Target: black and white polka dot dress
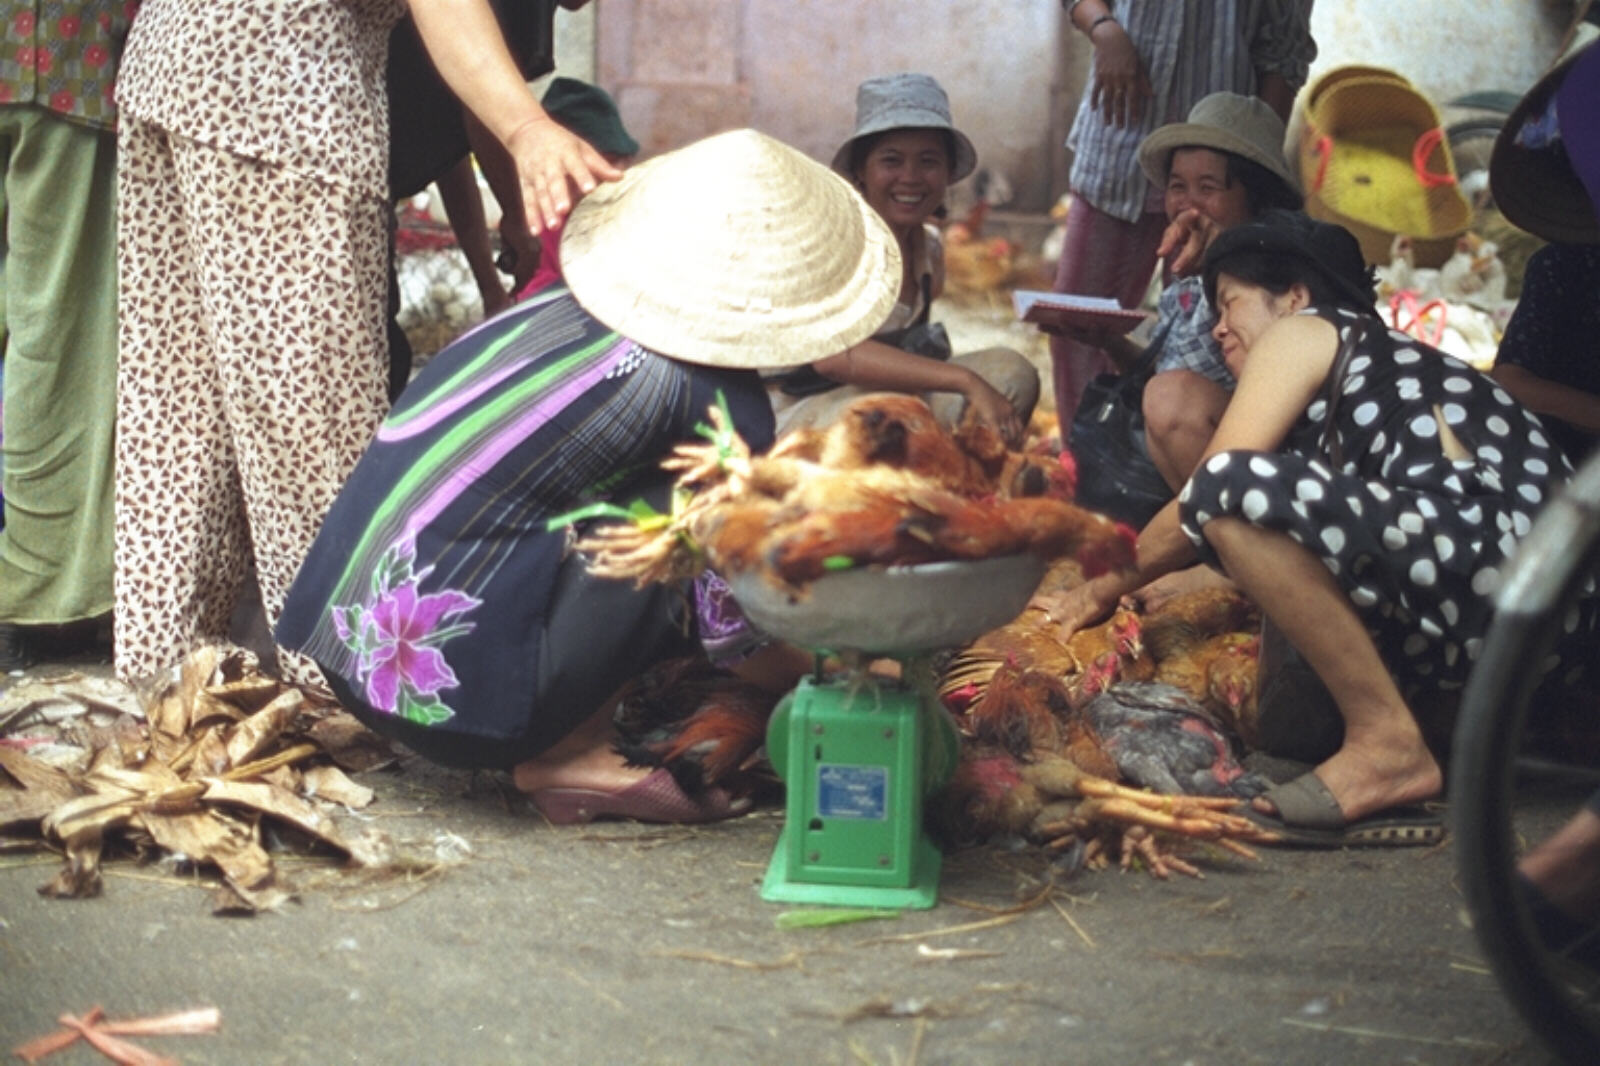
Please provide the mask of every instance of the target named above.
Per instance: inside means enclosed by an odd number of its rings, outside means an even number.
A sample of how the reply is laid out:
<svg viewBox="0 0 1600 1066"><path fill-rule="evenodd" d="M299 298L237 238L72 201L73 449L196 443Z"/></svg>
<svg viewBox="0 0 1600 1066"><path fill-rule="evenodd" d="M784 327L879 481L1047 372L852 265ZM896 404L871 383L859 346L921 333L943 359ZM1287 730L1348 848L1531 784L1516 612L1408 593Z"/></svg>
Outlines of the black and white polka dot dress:
<svg viewBox="0 0 1600 1066"><path fill-rule="evenodd" d="M1391 353L1375 320L1367 317L1368 328L1346 369L1334 418L1341 464L1334 470L1321 445L1328 390L1320 389L1277 452L1230 451L1211 456L1180 494L1181 526L1208 565L1221 566L1201 532L1216 517L1236 517L1289 536L1316 554L1341 584L1403 688L1460 688L1479 653L1503 563L1546 499L1572 472L1534 417L1486 375L1401 333L1389 333ZM1594 636L1597 604L1593 589L1568 620L1568 634ZM1313 311L1337 327L1342 341L1362 319L1350 311ZM1441 444L1440 419L1473 457L1451 461Z"/></svg>

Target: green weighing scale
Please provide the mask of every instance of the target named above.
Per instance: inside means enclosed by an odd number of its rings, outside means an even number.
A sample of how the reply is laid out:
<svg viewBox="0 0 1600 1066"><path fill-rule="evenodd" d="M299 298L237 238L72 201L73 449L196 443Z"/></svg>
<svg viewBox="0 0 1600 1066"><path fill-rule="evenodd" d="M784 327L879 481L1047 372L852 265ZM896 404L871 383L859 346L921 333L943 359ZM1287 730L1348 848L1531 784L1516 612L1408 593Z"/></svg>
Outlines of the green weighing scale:
<svg viewBox="0 0 1600 1066"><path fill-rule="evenodd" d="M772 635L816 652L818 668L780 702L767 727L768 755L786 787L785 823L760 892L767 901L894 909L927 909L936 904L942 855L923 830L924 797L948 779L959 757L959 737L936 696L928 655L967 642L1020 614L1044 575L1044 562L1031 554L980 560L834 572L813 582L805 599L796 599L751 573L729 580L733 593L750 620ZM869 676L864 665L874 658L895 658L902 662L902 681ZM853 664L843 675L825 679L820 665L826 652Z"/></svg>

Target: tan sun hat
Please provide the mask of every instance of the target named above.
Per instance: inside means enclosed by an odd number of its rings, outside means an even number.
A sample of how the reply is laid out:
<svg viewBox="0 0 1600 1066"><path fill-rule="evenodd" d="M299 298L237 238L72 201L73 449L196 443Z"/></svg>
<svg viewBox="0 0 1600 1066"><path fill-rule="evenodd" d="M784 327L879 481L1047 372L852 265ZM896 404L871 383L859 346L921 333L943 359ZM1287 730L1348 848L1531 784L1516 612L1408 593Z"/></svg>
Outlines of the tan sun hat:
<svg viewBox="0 0 1600 1066"><path fill-rule="evenodd" d="M754 130L742 129L716 135L630 168L620 181L599 186L576 204L559 245L562 270L577 302L612 329L661 354L704 365L760 369L804 364L843 350L874 333L890 315L902 281L898 245L886 224L843 178L797 150Z"/></svg>
<svg viewBox="0 0 1600 1066"><path fill-rule="evenodd" d="M1289 168L1283 152L1286 130L1284 122L1261 98L1229 92L1217 92L1204 97L1193 105L1185 122L1168 124L1155 129L1139 144L1138 155L1140 166L1150 182L1161 188L1167 184L1170 153L1179 148L1201 147L1234 154L1258 164L1282 180L1297 197L1300 193L1299 183Z"/></svg>

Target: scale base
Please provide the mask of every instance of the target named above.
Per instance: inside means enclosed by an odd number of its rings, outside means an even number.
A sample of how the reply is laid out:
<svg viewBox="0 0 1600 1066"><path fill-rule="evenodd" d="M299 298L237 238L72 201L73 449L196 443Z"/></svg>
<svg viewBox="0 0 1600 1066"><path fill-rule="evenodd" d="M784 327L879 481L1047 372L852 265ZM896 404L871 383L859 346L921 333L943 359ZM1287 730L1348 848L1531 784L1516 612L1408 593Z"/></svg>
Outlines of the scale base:
<svg viewBox="0 0 1600 1066"><path fill-rule="evenodd" d="M929 784L946 777L958 751L958 737L943 710L915 689L895 682L846 681L828 682L807 678L781 702L768 724L768 752L786 787L786 820L760 892L766 900L902 909L926 909L936 905L942 856L923 829L923 800Z"/></svg>
<svg viewBox="0 0 1600 1066"><path fill-rule="evenodd" d="M889 909L932 909L937 903L942 854L924 835L913 844L913 865L909 887L859 884L837 884L791 879L785 838L788 833L787 826L781 834L761 886L760 895L765 901Z"/></svg>

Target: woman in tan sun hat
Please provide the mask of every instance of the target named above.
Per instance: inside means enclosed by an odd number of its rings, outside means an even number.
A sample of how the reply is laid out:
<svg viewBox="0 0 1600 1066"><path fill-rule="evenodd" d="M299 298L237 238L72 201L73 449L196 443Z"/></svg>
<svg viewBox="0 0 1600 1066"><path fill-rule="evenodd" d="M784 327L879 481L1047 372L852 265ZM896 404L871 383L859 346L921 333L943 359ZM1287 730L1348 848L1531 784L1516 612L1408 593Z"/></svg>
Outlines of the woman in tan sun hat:
<svg viewBox="0 0 1600 1066"><path fill-rule="evenodd" d="M1065 333L1070 338L1108 352L1124 372L1147 378L1143 386L1144 443L1150 466L1144 480L1153 487L1163 481L1173 493L1187 480L1229 400L1235 382L1210 331L1216 320L1196 273L1203 252L1214 236L1271 208L1299 209L1303 200L1282 151L1286 127L1275 111L1258 97L1219 91L1197 101L1183 122L1158 127L1140 143L1138 158L1146 178L1162 192L1169 225L1158 250L1176 279L1159 295L1157 320L1150 345L1143 349L1123 336L1083 330ZM1081 471L1089 505L1095 506L1095 471ZM1155 512L1116 514L1121 519L1141 524Z"/></svg>
<svg viewBox="0 0 1600 1066"><path fill-rule="evenodd" d="M923 73L902 73L867 79L858 88L856 129L833 156L833 169L851 181L893 231L903 264L896 303L873 337L771 381L780 434L797 427L818 427L832 423L847 404L869 392L891 391L923 394L942 424L951 428L966 414L997 429L1010 442L1017 445L1039 395L1038 373L1021 354L1003 347L953 356L941 327L929 322L930 306L944 288L944 256L939 230L931 221L950 184L973 173L977 156L969 139L953 125L947 96L937 81Z"/></svg>
<svg viewBox="0 0 1600 1066"><path fill-rule="evenodd" d="M546 520L607 496L667 505L659 460L694 433L716 396L724 396L736 428L754 450L770 445L774 421L757 369L805 362L848 347L872 333L893 305L900 267L896 244L882 220L835 174L798 152L752 130L725 133L648 161L582 199L569 218L560 251L565 279L445 347L407 387L336 501L292 589L276 634L279 643L314 658L342 703L367 725L442 764L507 769L551 821L582 821L602 813L665 821L702 821L738 812L724 792L689 798L666 773L629 768L612 749L611 709L619 686L659 660L693 652L681 589L594 579Z"/></svg>

